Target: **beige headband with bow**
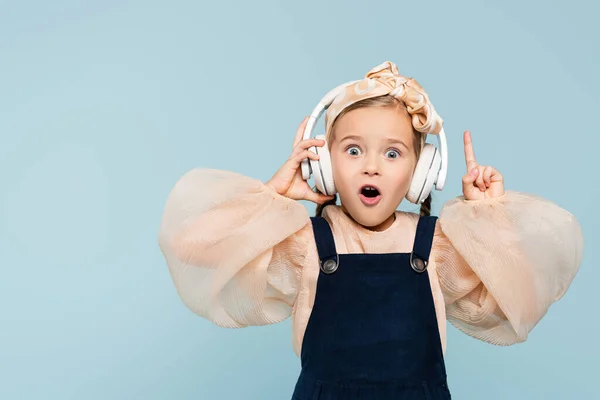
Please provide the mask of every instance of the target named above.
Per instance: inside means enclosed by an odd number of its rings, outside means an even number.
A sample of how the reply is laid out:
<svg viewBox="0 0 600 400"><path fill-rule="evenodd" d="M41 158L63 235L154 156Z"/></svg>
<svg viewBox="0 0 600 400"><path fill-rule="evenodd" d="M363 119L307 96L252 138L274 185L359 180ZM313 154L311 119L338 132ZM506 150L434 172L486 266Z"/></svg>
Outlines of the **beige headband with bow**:
<svg viewBox="0 0 600 400"><path fill-rule="evenodd" d="M389 60L369 70L364 79L345 88L333 101L329 107L325 116L326 134L329 138L331 128L337 116L347 107L361 100L386 95L394 96L405 104L408 112L412 117L412 126L419 132L423 133L423 140L427 134L437 134L442 130L443 121L436 111L423 88L414 79L405 77L399 74L397 66Z"/></svg>

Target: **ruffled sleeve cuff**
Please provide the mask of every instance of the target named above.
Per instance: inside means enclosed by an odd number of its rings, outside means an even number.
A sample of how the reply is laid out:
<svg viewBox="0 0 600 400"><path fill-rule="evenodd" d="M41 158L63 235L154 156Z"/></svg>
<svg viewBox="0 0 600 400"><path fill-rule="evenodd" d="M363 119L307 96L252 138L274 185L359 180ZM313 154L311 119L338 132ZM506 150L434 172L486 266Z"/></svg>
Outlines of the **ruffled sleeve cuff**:
<svg viewBox="0 0 600 400"><path fill-rule="evenodd" d="M299 203L279 195L260 181L232 172L207 169L195 169L184 175L177 183L167 199L159 233L159 243L178 293L185 305L197 314L221 326L235 328L251 325L262 325L278 322L290 316L298 292L302 268L311 236L310 220L306 209Z"/></svg>
<svg viewBox="0 0 600 400"><path fill-rule="evenodd" d="M459 329L469 335L484 341L499 345L508 345L524 341L529 333L546 313L551 305L564 295L579 269L583 251L583 239L580 225L572 214L549 201L533 195L509 191L499 198L476 201L468 201L461 197L456 198L445 204L441 212L432 250L444 298L448 320Z"/></svg>

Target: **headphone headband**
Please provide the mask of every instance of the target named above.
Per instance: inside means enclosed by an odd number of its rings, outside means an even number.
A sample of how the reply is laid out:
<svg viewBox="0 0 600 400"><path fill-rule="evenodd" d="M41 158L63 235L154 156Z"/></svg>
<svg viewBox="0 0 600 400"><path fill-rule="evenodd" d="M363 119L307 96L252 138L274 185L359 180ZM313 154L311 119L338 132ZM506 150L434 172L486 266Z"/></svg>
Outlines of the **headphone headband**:
<svg viewBox="0 0 600 400"><path fill-rule="evenodd" d="M338 86L331 90L324 96L313 110L309 118L303 134L303 140L307 140L311 137L317 121L322 115L325 110L329 107L337 96L347 87L361 81L359 80L354 80ZM436 190L442 190L445 184L447 173L448 164L447 147L447 143L444 129L442 125L440 132L436 135L441 158L441 164L435 183ZM310 175L310 169L308 160L303 161L301 166L303 178L308 181Z"/></svg>
<svg viewBox="0 0 600 400"><path fill-rule="evenodd" d="M322 115L325 110L331 105L333 101L346 87L360 81L358 80L354 80L338 86L327 93L319 102L312 112L307 123L306 127L304 131L303 140L308 140L311 136L317 121Z"/></svg>

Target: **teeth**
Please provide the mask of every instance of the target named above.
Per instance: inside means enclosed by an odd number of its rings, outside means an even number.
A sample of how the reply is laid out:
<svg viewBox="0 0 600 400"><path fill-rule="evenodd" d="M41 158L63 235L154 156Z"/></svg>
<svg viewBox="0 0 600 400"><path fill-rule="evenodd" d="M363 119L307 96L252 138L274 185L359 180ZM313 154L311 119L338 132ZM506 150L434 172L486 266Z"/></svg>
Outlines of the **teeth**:
<svg viewBox="0 0 600 400"><path fill-rule="evenodd" d="M371 186L364 186L362 190L361 190L363 195L369 197L375 197L379 195L379 193L377 189Z"/></svg>

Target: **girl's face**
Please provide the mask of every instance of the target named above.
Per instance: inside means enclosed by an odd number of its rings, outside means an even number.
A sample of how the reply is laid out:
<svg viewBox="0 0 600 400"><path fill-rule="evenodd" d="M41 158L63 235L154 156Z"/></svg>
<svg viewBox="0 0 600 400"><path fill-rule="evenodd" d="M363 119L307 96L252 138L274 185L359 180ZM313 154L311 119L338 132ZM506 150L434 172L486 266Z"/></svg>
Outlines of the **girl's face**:
<svg viewBox="0 0 600 400"><path fill-rule="evenodd" d="M356 222L373 230L383 230L389 227L394 220L394 213L408 191L417 160L414 147L414 135L410 117L404 113L394 108L369 107L352 110L336 121L330 150L334 180L342 205Z"/></svg>

